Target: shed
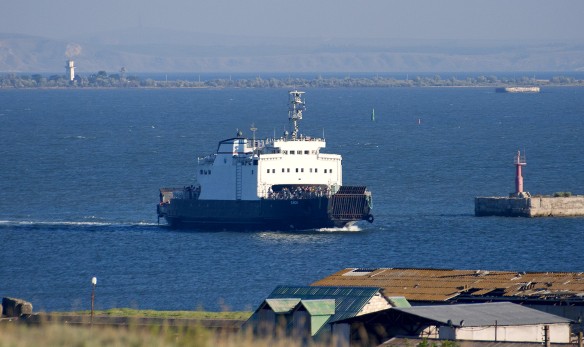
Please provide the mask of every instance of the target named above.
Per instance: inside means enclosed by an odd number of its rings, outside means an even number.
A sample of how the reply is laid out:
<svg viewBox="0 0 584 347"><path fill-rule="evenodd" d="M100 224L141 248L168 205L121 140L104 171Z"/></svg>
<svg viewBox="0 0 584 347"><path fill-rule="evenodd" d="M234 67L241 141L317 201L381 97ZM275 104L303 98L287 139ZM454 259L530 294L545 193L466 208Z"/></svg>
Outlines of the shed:
<svg viewBox="0 0 584 347"><path fill-rule="evenodd" d="M293 336L301 336L306 337L315 336L319 331L329 320L335 313L335 299L314 299L312 300L300 300L299 304L294 309L292 313L292 324Z"/></svg>
<svg viewBox="0 0 584 347"><path fill-rule="evenodd" d="M266 299L256 310L252 316L254 324L252 324L254 333L264 336L269 335L285 335L288 333L284 331L277 332L278 329L287 329L288 322L291 320L293 310L301 300L298 298L285 299ZM247 321L250 322L251 318Z"/></svg>
<svg viewBox="0 0 584 347"><path fill-rule="evenodd" d="M310 336L328 340L332 331L330 323L341 320L397 306L405 307L410 305L404 297L395 297L387 298L381 293L379 288L369 287L326 287L304 286L278 286L260 305L245 324L244 328L252 329L256 334L281 336L282 335ZM338 325L337 330L348 330L348 325L343 326Z"/></svg>
<svg viewBox="0 0 584 347"><path fill-rule="evenodd" d="M268 297L268 299L285 299L296 298L304 300L327 299L335 299L335 314L331 317L331 321L339 320L389 308L395 306L391 304L392 299L395 305L410 305L403 297L390 299L383 296L378 287L341 287L319 286L278 286L274 290Z"/></svg>
<svg viewBox="0 0 584 347"><path fill-rule="evenodd" d="M546 337L553 343L570 343L570 323L569 319L508 302L491 303L419 306L405 308L394 308L337 322L334 324L351 323L351 341L370 340L376 344L396 336L405 336L435 338L446 340L537 342L544 342ZM359 336L355 332L367 330L367 337Z"/></svg>

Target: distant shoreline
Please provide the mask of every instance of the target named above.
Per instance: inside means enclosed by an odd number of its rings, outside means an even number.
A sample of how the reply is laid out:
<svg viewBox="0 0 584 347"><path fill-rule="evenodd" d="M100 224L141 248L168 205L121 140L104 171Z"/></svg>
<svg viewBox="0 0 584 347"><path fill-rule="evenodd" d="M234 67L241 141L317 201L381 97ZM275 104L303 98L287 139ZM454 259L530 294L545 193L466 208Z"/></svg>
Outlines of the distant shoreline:
<svg viewBox="0 0 584 347"><path fill-rule="evenodd" d="M268 78L264 79L260 77L235 79L229 78L221 78L195 81L177 80L157 80L117 74L108 75L104 70L86 77L78 75L72 82L60 75L45 76L38 74L30 75L0 74L0 89L146 89L194 89L261 88L265 89L274 88L401 88L440 87L461 88L466 87L485 88L526 87L584 87L584 80L568 76L560 75L545 79L537 79L527 76L516 78L498 77L493 75L485 76L469 77L460 80L453 77L444 79L439 75L398 79L391 77L349 77L339 78L335 77L297 78Z"/></svg>
<svg viewBox="0 0 584 347"><path fill-rule="evenodd" d="M363 89L370 88L400 88L423 89L466 89L470 88L493 89L502 88L498 86L483 86L479 85L475 86L413 86L409 87L387 86L374 86L370 87L352 86L324 87L305 87L295 85L297 86L265 87L235 87L227 86L209 87L205 86L201 87L179 87L175 86L141 87L100 87L96 86L78 87L10 87L0 86L0 91L5 90L117 90L121 89L132 90L159 90L163 89L186 90L190 89L195 90L251 89L307 89L311 88L316 89L320 88L325 89L359 88ZM544 87L547 88L577 88L584 87L584 84L575 84L573 85L550 85Z"/></svg>

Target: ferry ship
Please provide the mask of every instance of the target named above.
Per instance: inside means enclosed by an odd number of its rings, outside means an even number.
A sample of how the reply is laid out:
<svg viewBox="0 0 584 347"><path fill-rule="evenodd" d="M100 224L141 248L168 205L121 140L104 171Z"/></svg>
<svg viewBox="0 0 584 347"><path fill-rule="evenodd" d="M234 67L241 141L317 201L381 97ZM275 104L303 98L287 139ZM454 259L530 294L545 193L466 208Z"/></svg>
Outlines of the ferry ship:
<svg viewBox="0 0 584 347"><path fill-rule="evenodd" d="M236 137L220 141L215 153L199 158L196 173L196 184L179 188L160 188L160 202L157 206L158 221L163 217L171 228L242 230L307 230L325 228L341 228L361 220L373 222L371 192L364 186L342 186L342 155L322 153L326 145L325 139L301 135L299 131L299 123L306 108L302 91L289 91L289 128L291 132L285 131L282 137L259 140L255 139L255 129L252 125L253 138L247 138L238 130Z"/></svg>

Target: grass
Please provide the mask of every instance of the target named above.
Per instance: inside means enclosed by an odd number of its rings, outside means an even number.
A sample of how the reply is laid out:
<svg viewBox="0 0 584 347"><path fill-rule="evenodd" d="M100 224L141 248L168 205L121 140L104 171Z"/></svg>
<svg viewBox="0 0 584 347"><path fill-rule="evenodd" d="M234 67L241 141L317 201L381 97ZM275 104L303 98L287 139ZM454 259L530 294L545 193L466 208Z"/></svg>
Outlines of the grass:
<svg viewBox="0 0 584 347"><path fill-rule="evenodd" d="M94 311L95 316L137 318L154 318L163 319L162 323L149 325L137 324L117 325L98 324L90 325L86 322L79 324L68 322L59 322L43 321L42 313L40 322L36 324L23 324L17 320L11 321L5 320L0 322L0 347L57 346L70 347L93 347L102 346L123 347L127 346L136 347L184 347L188 346L207 347L323 347L328 345L303 341L301 339L282 336L276 337L261 337L253 336L250 331L244 331L213 329L203 327L197 320L209 319L228 320L245 320L251 316L251 312L170 311L142 310L126 308L115 308L113 309ZM76 315L89 318L90 310L69 312L50 312L45 314L56 316L61 315L65 316ZM169 322L173 319L193 319L192 323L177 326Z"/></svg>
<svg viewBox="0 0 584 347"><path fill-rule="evenodd" d="M169 311L147 310L141 310L126 308L113 308L106 310L97 310L93 312L97 316L126 317L141 318L163 318L202 319L227 319L246 320L251 316L252 312L238 311L211 312L207 311ZM85 311L65 312L49 312L53 315L90 315L90 310Z"/></svg>
<svg viewBox="0 0 584 347"><path fill-rule="evenodd" d="M20 324L16 322L0 322L0 347L50 346L77 347L90 347L105 346L120 347L124 346L139 347L184 347L189 346L212 347L216 346L229 347L281 347L320 346L309 342L306 346L301 341L297 341L287 338L269 338L265 339L255 338L250 334L240 333L217 333L197 326L179 327L172 327L165 325L152 326L148 328L139 328L131 327L125 328L101 326L78 326L62 324L48 324L32 325Z"/></svg>

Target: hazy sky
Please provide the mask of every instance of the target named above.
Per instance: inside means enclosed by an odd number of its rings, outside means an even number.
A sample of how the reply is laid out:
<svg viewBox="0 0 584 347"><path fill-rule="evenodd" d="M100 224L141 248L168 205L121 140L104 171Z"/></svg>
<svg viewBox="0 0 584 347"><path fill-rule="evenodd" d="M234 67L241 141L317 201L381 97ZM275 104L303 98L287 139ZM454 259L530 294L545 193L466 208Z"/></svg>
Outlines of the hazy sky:
<svg viewBox="0 0 584 347"><path fill-rule="evenodd" d="M415 39L520 39L569 40L582 39L584 35L584 0L348 0L148 0L0 0L0 33L18 33L65 39L73 36L140 26L155 27L202 33L233 34L249 36L337 38L372 37Z"/></svg>

